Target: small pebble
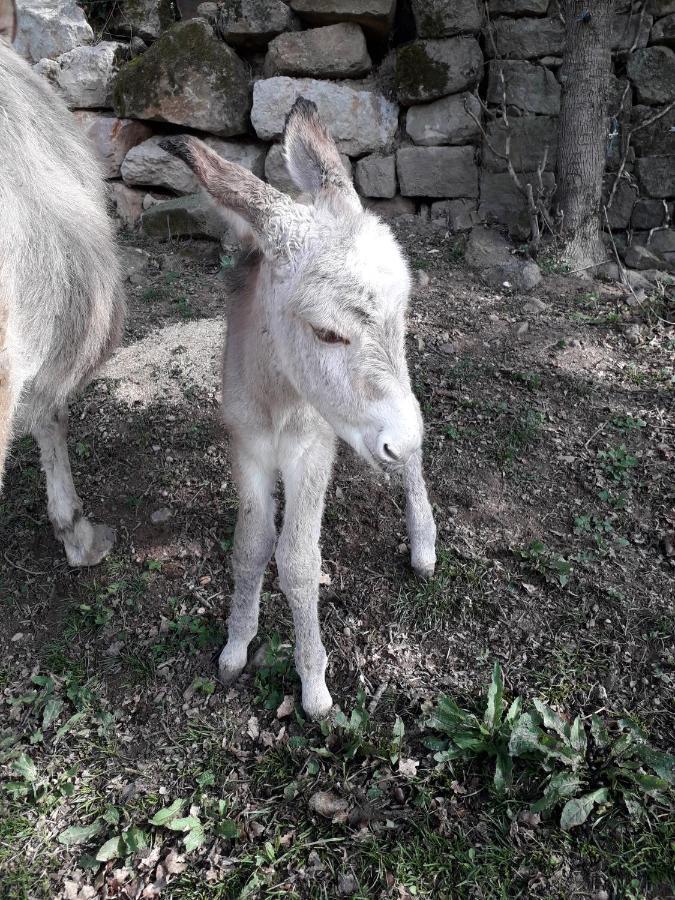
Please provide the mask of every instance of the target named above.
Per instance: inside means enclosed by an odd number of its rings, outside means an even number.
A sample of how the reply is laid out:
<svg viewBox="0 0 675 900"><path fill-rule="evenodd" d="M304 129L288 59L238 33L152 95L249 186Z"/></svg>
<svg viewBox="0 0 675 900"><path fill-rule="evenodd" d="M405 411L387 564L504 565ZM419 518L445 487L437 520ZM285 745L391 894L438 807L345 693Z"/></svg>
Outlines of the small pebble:
<svg viewBox="0 0 675 900"><path fill-rule="evenodd" d="M163 507L153 512L150 517L151 523L155 525L163 524L169 521L172 516L172 511L167 507Z"/></svg>

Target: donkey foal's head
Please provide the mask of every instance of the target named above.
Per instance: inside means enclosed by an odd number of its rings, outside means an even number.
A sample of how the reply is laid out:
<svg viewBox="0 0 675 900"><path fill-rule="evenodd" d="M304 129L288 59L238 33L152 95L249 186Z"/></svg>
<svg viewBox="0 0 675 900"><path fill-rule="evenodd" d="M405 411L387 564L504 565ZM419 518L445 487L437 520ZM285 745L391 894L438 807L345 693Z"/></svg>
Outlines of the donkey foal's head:
<svg viewBox="0 0 675 900"><path fill-rule="evenodd" d="M298 187L312 196L312 205L299 204L235 164L227 162L195 138L167 140L161 145L187 162L210 194L222 206L240 235L254 239L266 258L260 281L261 300L266 306L279 367L293 386L363 458L376 467L399 468L422 446L422 422L418 404L411 390L404 350L405 317L410 287L409 272L390 229L376 217L364 210L341 161L340 156L313 103L299 99L288 116L283 145L288 168Z"/></svg>

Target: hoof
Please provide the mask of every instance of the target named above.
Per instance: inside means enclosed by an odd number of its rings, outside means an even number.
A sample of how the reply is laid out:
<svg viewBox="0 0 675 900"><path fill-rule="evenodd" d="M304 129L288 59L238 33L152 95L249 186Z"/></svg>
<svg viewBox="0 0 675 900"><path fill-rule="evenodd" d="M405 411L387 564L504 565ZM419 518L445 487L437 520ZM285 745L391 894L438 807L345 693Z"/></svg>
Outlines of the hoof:
<svg viewBox="0 0 675 900"><path fill-rule="evenodd" d="M229 686L237 680L245 668L247 659L246 651L243 653L234 651L226 645L223 649L218 660L219 680L225 686Z"/></svg>
<svg viewBox="0 0 675 900"><path fill-rule="evenodd" d="M114 545L116 538L115 529L102 524L91 524L87 522L88 528L81 529L76 541L70 536L63 537L64 547L69 565L73 567L88 567L98 565L108 554Z"/></svg>
<svg viewBox="0 0 675 900"><path fill-rule="evenodd" d="M311 721L319 721L326 718L329 714L333 705L332 697L325 686L320 689L316 689L306 693L303 689L302 700L302 706L305 713Z"/></svg>
<svg viewBox="0 0 675 900"><path fill-rule="evenodd" d="M428 579L434 576L436 561L436 556L434 551L430 554L424 554L414 555L411 560L412 567L417 576L424 579Z"/></svg>

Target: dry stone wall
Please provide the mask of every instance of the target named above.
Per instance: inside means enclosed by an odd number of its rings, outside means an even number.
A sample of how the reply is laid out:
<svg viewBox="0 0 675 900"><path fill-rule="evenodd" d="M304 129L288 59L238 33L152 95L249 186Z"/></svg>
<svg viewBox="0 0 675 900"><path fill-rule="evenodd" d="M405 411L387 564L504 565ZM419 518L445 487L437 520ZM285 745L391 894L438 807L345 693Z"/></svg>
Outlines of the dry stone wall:
<svg viewBox="0 0 675 900"><path fill-rule="evenodd" d="M186 235L220 237L225 224L200 194L192 172L158 146L165 133L199 134L217 153L244 166L284 190L295 193L278 144L288 112L299 95L313 100L329 125L364 201L383 215L421 214L452 230L465 230L481 221L505 227L515 238L526 238L529 227L522 196L514 186L503 157L508 129L498 114L504 105L508 114L511 159L523 182L532 182L548 146L543 183L554 190L564 28L556 0L488 0L487 13L481 0L238 0L199 3L195 0L129 0L113 3L102 35L75 0L19 0L20 28L16 46L55 87L74 111L100 156L114 206L124 223L160 237ZM675 101L675 0L618 0L612 36L614 73L611 90L606 193L608 197L624 155L627 134ZM609 212L611 228L629 233L618 245L649 243L649 253L631 252L633 264L653 268L652 252L666 265L675 263L675 240L669 226L675 197L675 109L634 132Z"/></svg>

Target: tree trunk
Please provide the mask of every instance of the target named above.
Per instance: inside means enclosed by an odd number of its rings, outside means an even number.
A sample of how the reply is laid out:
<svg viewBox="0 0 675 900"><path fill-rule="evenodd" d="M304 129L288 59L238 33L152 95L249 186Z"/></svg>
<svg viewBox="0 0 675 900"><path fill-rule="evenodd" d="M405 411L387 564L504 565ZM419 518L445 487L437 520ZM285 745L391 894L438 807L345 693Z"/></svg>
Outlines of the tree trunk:
<svg viewBox="0 0 675 900"><path fill-rule="evenodd" d="M602 184L606 158L607 111L611 71L611 41L614 0L565 0L566 42L561 76L562 90L559 126L557 203L563 215L562 228L566 259L575 269L601 262L608 257L600 236L602 228Z"/></svg>

